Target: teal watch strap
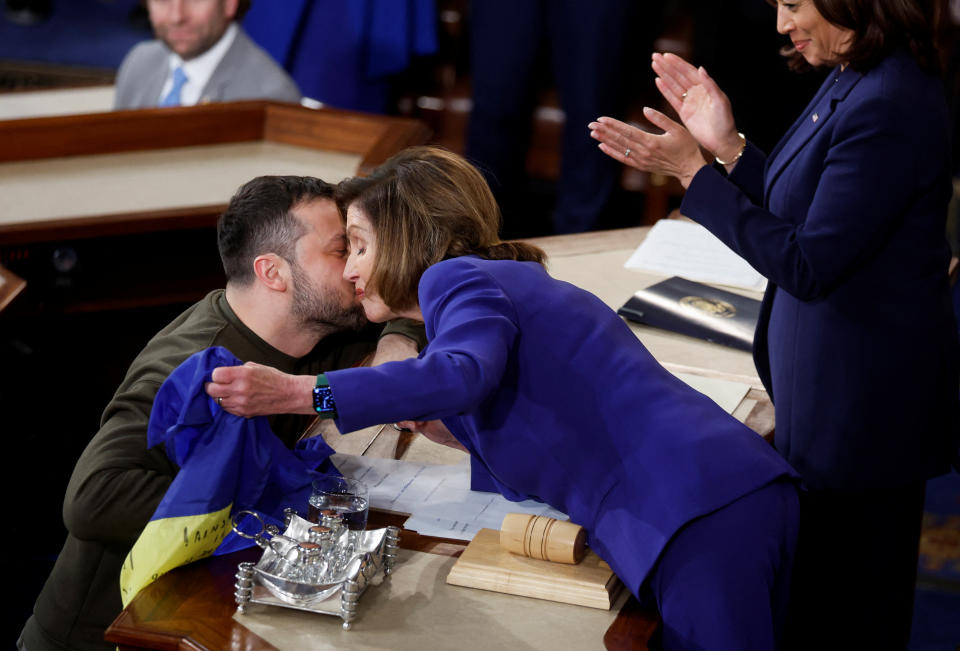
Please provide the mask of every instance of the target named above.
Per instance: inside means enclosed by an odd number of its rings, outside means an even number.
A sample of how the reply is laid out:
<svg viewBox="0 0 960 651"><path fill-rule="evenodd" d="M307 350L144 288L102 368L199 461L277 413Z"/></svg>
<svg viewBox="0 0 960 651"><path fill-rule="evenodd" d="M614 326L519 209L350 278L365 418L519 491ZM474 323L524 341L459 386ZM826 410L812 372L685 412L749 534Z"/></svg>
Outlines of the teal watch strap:
<svg viewBox="0 0 960 651"><path fill-rule="evenodd" d="M316 412L321 418L336 418L336 409L332 391L325 374L318 374L316 384L313 390L313 405Z"/></svg>

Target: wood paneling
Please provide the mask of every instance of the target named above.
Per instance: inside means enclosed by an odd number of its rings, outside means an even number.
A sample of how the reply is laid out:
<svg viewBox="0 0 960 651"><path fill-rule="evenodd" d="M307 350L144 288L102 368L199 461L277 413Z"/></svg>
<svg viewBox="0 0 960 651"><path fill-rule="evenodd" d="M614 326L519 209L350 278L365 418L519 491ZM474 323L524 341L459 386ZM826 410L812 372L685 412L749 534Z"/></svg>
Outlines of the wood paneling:
<svg viewBox="0 0 960 651"><path fill-rule="evenodd" d="M140 110L0 121L0 162L183 147L202 144L217 144L262 139L266 102L239 102L190 107Z"/></svg>

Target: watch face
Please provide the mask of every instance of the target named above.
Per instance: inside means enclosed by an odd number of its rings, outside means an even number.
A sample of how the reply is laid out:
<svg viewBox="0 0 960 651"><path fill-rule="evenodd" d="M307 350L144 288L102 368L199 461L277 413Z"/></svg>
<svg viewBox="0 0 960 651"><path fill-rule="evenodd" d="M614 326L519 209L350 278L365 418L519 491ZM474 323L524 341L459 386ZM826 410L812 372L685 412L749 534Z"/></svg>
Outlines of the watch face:
<svg viewBox="0 0 960 651"><path fill-rule="evenodd" d="M314 400L314 405L315 411L319 414L331 414L335 413L335 405L333 397L332 390L329 386L322 386L313 388Z"/></svg>

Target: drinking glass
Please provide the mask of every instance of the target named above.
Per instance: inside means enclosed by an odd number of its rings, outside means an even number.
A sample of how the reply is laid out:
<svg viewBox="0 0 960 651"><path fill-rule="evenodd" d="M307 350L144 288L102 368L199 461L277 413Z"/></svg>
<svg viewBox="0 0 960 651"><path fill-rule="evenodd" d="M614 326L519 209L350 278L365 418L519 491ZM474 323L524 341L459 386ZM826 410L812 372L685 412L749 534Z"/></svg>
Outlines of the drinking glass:
<svg viewBox="0 0 960 651"><path fill-rule="evenodd" d="M365 529L369 511L368 492L366 485L360 481L343 477L330 476L312 481L312 492L309 500L308 519L315 523L319 523L321 519L321 512L328 509L335 511L342 516L344 525L352 532L361 532Z"/></svg>

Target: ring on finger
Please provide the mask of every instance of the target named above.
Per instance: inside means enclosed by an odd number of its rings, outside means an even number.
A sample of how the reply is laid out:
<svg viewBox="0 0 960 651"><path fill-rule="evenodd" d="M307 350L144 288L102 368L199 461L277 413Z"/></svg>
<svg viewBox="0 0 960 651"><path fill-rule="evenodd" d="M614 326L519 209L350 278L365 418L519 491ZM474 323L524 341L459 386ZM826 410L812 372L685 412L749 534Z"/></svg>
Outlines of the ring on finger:
<svg viewBox="0 0 960 651"><path fill-rule="evenodd" d="M681 95L682 100L684 100L687 98L687 94L688 94L685 90Z"/></svg>
<svg viewBox="0 0 960 651"><path fill-rule="evenodd" d="M624 157L629 158L632 152L632 150L631 148L627 148L624 153Z"/></svg>
<svg viewBox="0 0 960 651"><path fill-rule="evenodd" d="M221 396L222 397L217 397L217 404L222 408L223 397Z"/></svg>

